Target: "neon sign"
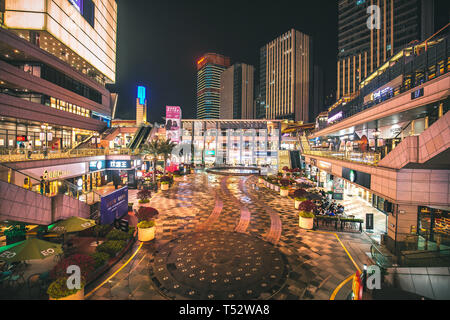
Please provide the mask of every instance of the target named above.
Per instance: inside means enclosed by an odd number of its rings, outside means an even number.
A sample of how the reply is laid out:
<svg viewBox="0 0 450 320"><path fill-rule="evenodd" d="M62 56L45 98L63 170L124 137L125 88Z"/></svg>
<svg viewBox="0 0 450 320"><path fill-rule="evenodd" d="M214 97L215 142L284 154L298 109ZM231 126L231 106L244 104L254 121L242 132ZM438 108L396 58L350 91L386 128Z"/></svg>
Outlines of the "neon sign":
<svg viewBox="0 0 450 320"><path fill-rule="evenodd" d="M70 3L81 13L83 13L83 0L69 0Z"/></svg>
<svg viewBox="0 0 450 320"><path fill-rule="evenodd" d="M343 117L343 113L342 111L338 113L332 117L328 119L328 123L331 123L336 121L342 118Z"/></svg>
<svg viewBox="0 0 450 320"><path fill-rule="evenodd" d="M146 87L142 86L138 86L138 96L139 102L141 105L145 105L146 97Z"/></svg>

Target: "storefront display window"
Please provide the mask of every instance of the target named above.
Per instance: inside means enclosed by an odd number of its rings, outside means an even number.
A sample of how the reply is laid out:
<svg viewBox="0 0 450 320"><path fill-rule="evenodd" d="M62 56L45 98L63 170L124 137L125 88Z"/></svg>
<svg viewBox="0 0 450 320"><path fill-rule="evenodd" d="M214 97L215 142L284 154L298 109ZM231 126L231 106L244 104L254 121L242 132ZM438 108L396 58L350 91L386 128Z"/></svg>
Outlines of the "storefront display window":
<svg viewBox="0 0 450 320"><path fill-rule="evenodd" d="M441 209L426 207L419 207L419 226L418 231L419 235L423 237L429 241L434 242L445 245L450 246L450 211Z"/></svg>

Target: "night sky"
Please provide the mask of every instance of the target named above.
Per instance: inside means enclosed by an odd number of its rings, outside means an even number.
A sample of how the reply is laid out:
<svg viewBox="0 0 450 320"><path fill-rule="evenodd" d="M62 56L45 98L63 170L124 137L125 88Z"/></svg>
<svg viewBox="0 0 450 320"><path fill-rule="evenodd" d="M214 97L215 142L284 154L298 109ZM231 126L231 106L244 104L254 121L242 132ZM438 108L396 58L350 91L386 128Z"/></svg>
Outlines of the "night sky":
<svg viewBox="0 0 450 320"><path fill-rule="evenodd" d="M329 0L262 1L248 0L207 1L201 0L117 0L118 10L117 82L114 90L119 93L119 106L117 118L126 119L135 119L135 104L137 85L144 85L148 87L148 122L161 122L165 112L165 105L182 106L184 119L196 118L196 62L204 53L213 52L231 57L232 63L239 62L247 63L256 66L255 77L258 76L259 48L292 28L313 36L315 63L323 67L326 79L325 94L336 91L337 31L337 1Z"/></svg>

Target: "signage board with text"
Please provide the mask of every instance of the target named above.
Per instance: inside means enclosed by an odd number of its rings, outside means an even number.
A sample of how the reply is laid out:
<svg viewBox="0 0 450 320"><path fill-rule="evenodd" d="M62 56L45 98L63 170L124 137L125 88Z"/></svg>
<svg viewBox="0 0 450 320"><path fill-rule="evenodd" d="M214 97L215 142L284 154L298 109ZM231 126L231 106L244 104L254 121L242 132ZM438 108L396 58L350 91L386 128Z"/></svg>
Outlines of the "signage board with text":
<svg viewBox="0 0 450 320"><path fill-rule="evenodd" d="M100 220L102 225L109 225L113 224L117 220L123 218L128 212L128 187L125 187L110 194L106 196L102 197L100 207L100 214L101 218Z"/></svg>

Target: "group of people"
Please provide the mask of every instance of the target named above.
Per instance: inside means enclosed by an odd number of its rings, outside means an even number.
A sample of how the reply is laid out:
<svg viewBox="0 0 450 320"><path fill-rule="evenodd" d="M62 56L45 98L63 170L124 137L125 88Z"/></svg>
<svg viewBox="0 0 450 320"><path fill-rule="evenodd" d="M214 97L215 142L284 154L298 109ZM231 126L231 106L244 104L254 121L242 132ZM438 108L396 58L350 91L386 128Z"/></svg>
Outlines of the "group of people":
<svg viewBox="0 0 450 320"><path fill-rule="evenodd" d="M315 213L318 215L323 216L340 216L344 215L345 207L340 204L338 204L335 200L331 201L323 190L321 190L320 193L323 197L322 200L317 201L317 209Z"/></svg>
<svg viewBox="0 0 450 320"><path fill-rule="evenodd" d="M33 152L33 147L31 143L27 143L26 146L24 142L21 142L19 145L19 147L20 153L25 154L26 152L28 160L29 158L30 160Z"/></svg>

